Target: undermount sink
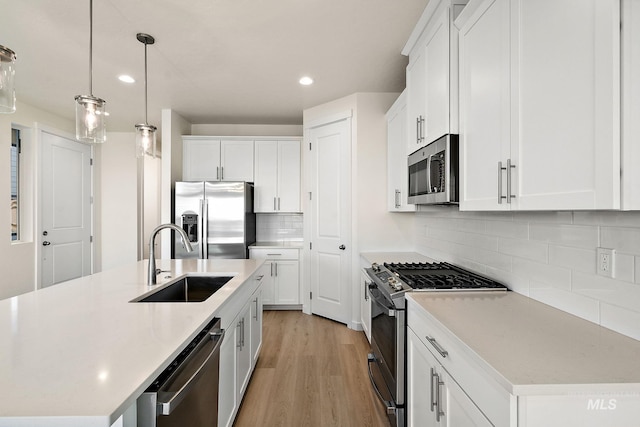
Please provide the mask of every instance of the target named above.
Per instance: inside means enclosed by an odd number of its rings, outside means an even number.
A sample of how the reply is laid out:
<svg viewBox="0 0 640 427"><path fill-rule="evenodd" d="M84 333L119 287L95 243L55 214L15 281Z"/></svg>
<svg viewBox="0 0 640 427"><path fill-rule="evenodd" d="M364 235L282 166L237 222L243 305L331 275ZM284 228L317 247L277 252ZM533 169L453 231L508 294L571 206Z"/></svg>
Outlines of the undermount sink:
<svg viewBox="0 0 640 427"><path fill-rule="evenodd" d="M201 302L206 300L224 285L234 277L232 276L185 276L149 294L144 295L131 301L132 302Z"/></svg>

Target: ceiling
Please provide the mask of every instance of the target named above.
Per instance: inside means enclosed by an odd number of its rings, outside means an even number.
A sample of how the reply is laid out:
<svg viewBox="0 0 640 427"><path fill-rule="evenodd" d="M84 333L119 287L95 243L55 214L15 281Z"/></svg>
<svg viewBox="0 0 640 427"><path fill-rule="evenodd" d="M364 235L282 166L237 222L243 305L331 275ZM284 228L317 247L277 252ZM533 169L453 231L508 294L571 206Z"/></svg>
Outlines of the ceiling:
<svg viewBox="0 0 640 427"><path fill-rule="evenodd" d="M429 0L94 0L93 31L93 95L105 99L110 116L107 125L109 131L133 131L135 123L144 123L144 45L135 38L140 31L154 36L156 43L148 46L148 123L160 126L161 109L170 108L194 124L302 124L302 110L357 92L400 92L404 87L407 58L399 54ZM16 51L16 91L18 100L70 119L74 119L74 96L89 94L89 0L0 0L3 22L0 28L0 44ZM303 75L313 76L315 83L307 87L299 85L298 80ZM127 73L137 80L132 84L121 83L116 77Z"/></svg>

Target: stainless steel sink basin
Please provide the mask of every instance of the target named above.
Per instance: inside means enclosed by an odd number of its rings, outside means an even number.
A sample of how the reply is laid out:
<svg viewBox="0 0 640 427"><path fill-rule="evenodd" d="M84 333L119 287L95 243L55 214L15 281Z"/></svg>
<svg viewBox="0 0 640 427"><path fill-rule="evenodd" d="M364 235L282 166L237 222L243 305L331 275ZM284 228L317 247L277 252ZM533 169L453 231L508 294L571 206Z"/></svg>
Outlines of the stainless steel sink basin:
<svg viewBox="0 0 640 427"><path fill-rule="evenodd" d="M131 301L132 302L203 302L234 277L232 276L185 276L149 294L144 295Z"/></svg>

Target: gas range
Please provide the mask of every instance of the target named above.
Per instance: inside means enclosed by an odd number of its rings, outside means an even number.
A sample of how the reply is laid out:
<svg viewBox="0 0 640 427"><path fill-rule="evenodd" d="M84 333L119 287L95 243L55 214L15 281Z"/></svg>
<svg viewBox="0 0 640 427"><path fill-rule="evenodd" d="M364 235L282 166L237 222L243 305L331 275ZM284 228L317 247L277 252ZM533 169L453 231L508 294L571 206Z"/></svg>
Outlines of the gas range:
<svg viewBox="0 0 640 427"><path fill-rule="evenodd" d="M387 295L390 299L394 299L409 291L508 291L507 287L500 283L445 262L438 263L385 263L381 265L374 263L371 268L366 271L380 290Z"/></svg>

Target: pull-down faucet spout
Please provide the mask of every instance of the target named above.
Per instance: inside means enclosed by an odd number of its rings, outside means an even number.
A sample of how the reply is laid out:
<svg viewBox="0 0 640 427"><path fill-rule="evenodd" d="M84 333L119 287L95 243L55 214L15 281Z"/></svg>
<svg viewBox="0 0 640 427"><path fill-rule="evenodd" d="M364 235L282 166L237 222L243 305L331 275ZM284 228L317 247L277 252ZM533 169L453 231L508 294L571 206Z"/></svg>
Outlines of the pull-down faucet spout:
<svg viewBox="0 0 640 427"><path fill-rule="evenodd" d="M187 252L192 252L193 250L192 246L186 233L183 229L171 223L162 224L155 228L151 234L149 242L149 252L148 275L147 285L149 286L157 284L156 276L157 276L155 256L155 237L162 229L169 228L177 232L180 236L184 247Z"/></svg>

